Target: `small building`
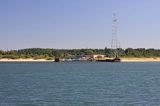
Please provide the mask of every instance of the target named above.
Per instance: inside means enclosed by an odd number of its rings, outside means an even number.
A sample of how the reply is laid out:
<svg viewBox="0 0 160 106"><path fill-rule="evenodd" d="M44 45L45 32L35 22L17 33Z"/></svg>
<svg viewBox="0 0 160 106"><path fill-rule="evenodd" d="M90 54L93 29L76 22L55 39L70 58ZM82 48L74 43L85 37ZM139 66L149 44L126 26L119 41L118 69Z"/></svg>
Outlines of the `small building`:
<svg viewBox="0 0 160 106"><path fill-rule="evenodd" d="M96 55L92 55L93 60L94 59L101 58L105 58L107 56L105 55L98 54Z"/></svg>

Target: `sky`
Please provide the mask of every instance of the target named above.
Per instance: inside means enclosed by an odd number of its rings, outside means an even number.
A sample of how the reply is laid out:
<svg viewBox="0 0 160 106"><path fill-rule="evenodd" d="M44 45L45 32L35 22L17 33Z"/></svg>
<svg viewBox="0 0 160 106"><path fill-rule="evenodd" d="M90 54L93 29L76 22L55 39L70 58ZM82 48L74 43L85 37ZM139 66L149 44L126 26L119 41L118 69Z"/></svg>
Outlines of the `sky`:
<svg viewBox="0 0 160 106"><path fill-rule="evenodd" d="M160 48L160 12L160 0L0 0L0 49L5 50L29 48L52 48L63 49L86 48L100 48L111 47L112 33L112 16L115 12L118 19L117 28L118 42L120 42L120 48Z"/></svg>

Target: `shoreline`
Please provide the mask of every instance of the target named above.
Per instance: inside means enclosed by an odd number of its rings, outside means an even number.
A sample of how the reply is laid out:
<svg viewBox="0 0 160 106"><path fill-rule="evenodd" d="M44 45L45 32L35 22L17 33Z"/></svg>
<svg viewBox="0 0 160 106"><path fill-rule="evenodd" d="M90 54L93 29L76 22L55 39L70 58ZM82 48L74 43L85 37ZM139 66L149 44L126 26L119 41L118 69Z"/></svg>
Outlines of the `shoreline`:
<svg viewBox="0 0 160 106"><path fill-rule="evenodd" d="M30 59L32 58L28 59L10 59L4 58L6 59L0 59L0 62L54 62L54 60L50 60L42 59Z"/></svg>
<svg viewBox="0 0 160 106"><path fill-rule="evenodd" d="M0 62L54 62L54 60L38 59L36 59L36 60L31 58L27 59L11 59L3 58L5 59L0 59ZM121 62L160 62L160 58L121 58Z"/></svg>
<svg viewBox="0 0 160 106"><path fill-rule="evenodd" d="M124 62L160 62L160 58L121 58L121 61Z"/></svg>

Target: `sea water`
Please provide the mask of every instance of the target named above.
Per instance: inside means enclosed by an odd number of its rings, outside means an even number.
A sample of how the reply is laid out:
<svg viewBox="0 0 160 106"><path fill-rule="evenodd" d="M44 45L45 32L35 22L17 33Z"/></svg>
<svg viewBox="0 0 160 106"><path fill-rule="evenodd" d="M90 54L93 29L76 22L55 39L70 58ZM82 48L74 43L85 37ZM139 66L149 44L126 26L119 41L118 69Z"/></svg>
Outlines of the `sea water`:
<svg viewBox="0 0 160 106"><path fill-rule="evenodd" d="M10 62L0 62L0 106L160 106L160 63L156 62L123 62L119 63L91 62L62 62L58 63L50 62Z"/></svg>

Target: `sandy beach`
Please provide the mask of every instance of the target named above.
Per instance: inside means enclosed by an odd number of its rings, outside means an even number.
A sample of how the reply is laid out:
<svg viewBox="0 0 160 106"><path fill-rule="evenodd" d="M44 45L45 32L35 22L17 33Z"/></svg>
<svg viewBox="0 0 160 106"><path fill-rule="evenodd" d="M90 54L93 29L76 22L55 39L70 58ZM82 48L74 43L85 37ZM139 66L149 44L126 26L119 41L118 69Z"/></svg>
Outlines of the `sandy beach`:
<svg viewBox="0 0 160 106"><path fill-rule="evenodd" d="M160 62L160 58L121 58L121 61L124 62Z"/></svg>

